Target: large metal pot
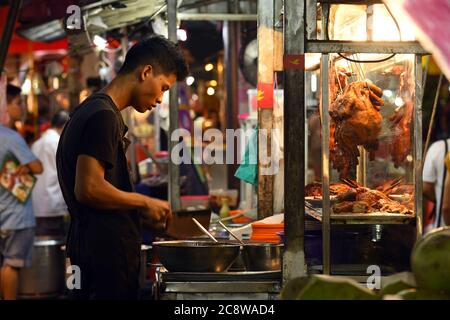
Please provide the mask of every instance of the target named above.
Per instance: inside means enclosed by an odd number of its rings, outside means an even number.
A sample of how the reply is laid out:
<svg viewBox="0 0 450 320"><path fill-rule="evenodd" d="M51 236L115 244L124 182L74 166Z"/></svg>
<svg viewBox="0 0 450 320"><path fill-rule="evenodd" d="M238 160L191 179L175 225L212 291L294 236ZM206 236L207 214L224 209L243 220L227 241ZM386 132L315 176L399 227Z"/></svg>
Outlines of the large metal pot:
<svg viewBox="0 0 450 320"><path fill-rule="evenodd" d="M141 245L141 251L140 264L141 262L140 269L140 273L139 277L140 285L141 288L144 288L146 284L146 281L149 270L147 267L147 264L149 260L149 253L152 247L147 245Z"/></svg>
<svg viewBox="0 0 450 320"><path fill-rule="evenodd" d="M48 239L48 237L36 237L34 243L32 254L32 266L28 268L22 268L19 273L19 284L18 295L22 298L39 298L54 297L59 295L63 292L65 285L65 256L62 247L64 242L59 239Z"/></svg>
<svg viewBox="0 0 450 320"><path fill-rule="evenodd" d="M259 243L246 243L243 249L243 255L247 271L272 271L281 270L281 261L282 254L283 244Z"/></svg>
<svg viewBox="0 0 450 320"><path fill-rule="evenodd" d="M233 263L239 255L240 245L224 242L217 243L208 241L162 241L160 242L154 242L153 245L156 249L159 259L163 266L170 272L222 272L227 270Z"/></svg>

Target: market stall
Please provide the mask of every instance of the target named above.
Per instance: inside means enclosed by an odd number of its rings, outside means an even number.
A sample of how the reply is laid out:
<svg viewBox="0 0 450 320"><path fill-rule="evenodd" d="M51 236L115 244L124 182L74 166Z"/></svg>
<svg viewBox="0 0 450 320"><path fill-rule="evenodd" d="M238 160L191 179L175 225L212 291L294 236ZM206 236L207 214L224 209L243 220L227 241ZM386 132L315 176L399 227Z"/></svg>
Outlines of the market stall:
<svg viewBox="0 0 450 320"><path fill-rule="evenodd" d="M331 256L333 252L332 231L338 229L337 224L372 227L379 230L397 224L414 225L416 230L409 229L408 233L415 232L418 237L422 231L422 129L421 106L423 85L421 58L426 53L408 32L408 28L392 16L388 8L378 1L286 1L285 6L285 116L286 147L285 159L295 156L305 158L300 152L303 146L302 126L314 112L305 112L304 92L298 88L305 76L305 60L314 59L309 53L320 54L320 74L316 70L319 81L320 103L317 110L320 121L321 149L316 161L321 161L321 175L317 182L311 181L305 188L304 197L299 197L303 192L286 192L285 205L287 240L284 267L290 273L283 275L286 280L299 273L294 270L305 270L302 248L303 233L291 228L291 224L302 229L304 220L312 217L322 224L323 269L319 272L335 274L346 270L332 270ZM305 161L286 163L287 172L285 186L291 190L293 185L304 186ZM303 65L299 68L286 69L286 57L297 57ZM289 12L293 12L295 6L297 15L295 19ZM299 134L294 137L289 134L291 130ZM298 15L305 19L298 22ZM356 275L365 271L355 270ZM297 253L297 259L290 258Z"/></svg>

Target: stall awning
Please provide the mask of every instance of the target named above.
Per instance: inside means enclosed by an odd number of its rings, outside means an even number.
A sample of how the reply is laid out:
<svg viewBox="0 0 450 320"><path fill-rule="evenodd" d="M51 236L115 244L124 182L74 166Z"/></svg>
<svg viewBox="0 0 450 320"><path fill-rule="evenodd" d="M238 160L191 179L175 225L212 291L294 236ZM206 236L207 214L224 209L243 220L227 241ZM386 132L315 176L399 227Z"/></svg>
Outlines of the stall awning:
<svg viewBox="0 0 450 320"><path fill-rule="evenodd" d="M8 50L8 54L21 54L33 51L48 50L52 50L67 49L67 39L63 39L55 41L50 43L46 43L33 41L28 40L20 36L14 31ZM0 29L0 35L3 34L4 23L7 19L9 7L0 7L0 22L1 20ZM18 22L16 25L16 30L20 25Z"/></svg>

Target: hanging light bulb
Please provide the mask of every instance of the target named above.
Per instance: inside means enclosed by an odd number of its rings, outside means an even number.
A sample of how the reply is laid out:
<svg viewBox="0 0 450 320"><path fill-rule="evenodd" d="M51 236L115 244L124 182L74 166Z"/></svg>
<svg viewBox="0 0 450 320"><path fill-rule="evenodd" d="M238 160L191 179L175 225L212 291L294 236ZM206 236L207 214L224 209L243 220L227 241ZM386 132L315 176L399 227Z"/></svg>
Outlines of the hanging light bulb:
<svg viewBox="0 0 450 320"><path fill-rule="evenodd" d="M187 34L186 30L182 29L177 29L177 39L181 41L186 41L187 39Z"/></svg>
<svg viewBox="0 0 450 320"><path fill-rule="evenodd" d="M214 66L212 63L209 63L205 65L205 71L209 71L213 70Z"/></svg>
<svg viewBox="0 0 450 320"><path fill-rule="evenodd" d="M188 76L186 79L186 83L189 87L190 86L195 82L195 78L192 76Z"/></svg>
<svg viewBox="0 0 450 320"><path fill-rule="evenodd" d="M104 50L106 47L108 42L107 41L107 40L100 36L96 35L95 35L93 39L93 42L96 47L100 50Z"/></svg>

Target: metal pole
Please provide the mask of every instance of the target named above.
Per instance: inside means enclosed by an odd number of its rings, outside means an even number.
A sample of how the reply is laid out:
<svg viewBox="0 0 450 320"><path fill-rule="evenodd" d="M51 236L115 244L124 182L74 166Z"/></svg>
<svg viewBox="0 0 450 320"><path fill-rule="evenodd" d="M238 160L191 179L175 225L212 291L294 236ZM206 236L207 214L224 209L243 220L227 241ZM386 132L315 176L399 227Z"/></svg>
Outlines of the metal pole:
<svg viewBox="0 0 450 320"><path fill-rule="evenodd" d="M17 18L22 4L22 0L16 0L12 1L10 9L8 13L7 20L5 24L1 41L0 50L0 76L3 71L4 66L6 59L8 50L14 29Z"/></svg>
<svg viewBox="0 0 450 320"><path fill-rule="evenodd" d="M285 175L284 187L285 193L285 226L286 238L285 251L283 257L283 282L306 275L306 269L304 247L304 230L305 204L304 200L305 170L305 151L304 147L305 135L305 83L304 57L305 41L305 1L289 0L284 0L284 56L291 55L303 56L302 68L284 70L284 141Z"/></svg>
<svg viewBox="0 0 450 320"><path fill-rule="evenodd" d="M273 125L273 108L262 109L258 107L258 122L259 132L263 134L267 132L267 139L261 139L258 136L258 220L273 215L273 201L274 197L273 190L274 175L267 174L268 168L272 163L265 164L261 155L265 155L269 159L273 158L271 154L272 139L271 132ZM258 83L263 83L270 84L274 82L274 64L273 43L274 21L274 0L258 0L258 50L259 54L258 61Z"/></svg>
<svg viewBox="0 0 450 320"><path fill-rule="evenodd" d="M321 60L321 115L322 133L321 137L322 141L322 195L323 199L322 212L322 235L323 259L322 263L323 267L323 273L329 275L331 272L331 267L330 254L331 246L330 235L331 231L330 218L330 202L329 185L330 181L329 158L329 140L330 136L329 119L329 92L328 90L329 54L323 54ZM326 4L322 4L322 31L321 38L325 39L327 33L325 29L328 18L330 5Z"/></svg>
<svg viewBox="0 0 450 320"><path fill-rule="evenodd" d="M232 14L222 13L218 14L206 13L179 13L180 20L187 21L191 20L192 21L217 20L215 21L257 21L257 15L253 14Z"/></svg>
<svg viewBox="0 0 450 320"><path fill-rule="evenodd" d="M414 204L416 217L416 223L417 237L421 237L423 230L423 197L422 190L423 192L422 169L422 102L424 89L422 85L422 55L415 55L414 67L415 87L414 120L414 160L415 200Z"/></svg>
<svg viewBox="0 0 450 320"><path fill-rule="evenodd" d="M328 54L323 54L322 57L321 73L322 101L321 121L322 125L322 182L322 194L323 198L322 215L323 254L323 274L330 274L331 269L330 254L330 234L331 230L330 221L330 201L329 186L330 182L329 180L330 176L329 165L329 140L330 136L329 123L328 76L328 70L329 58Z"/></svg>
<svg viewBox="0 0 450 320"><path fill-rule="evenodd" d="M176 82L171 88L169 92L170 97L169 106L169 131L168 135L169 145L169 155L171 155L172 150L180 141L172 141L171 136L174 130L178 129L178 86ZM181 207L180 202L179 167L171 161L169 161L169 200L173 211L180 210ZM177 41L177 0L167 0L168 31L169 39L176 43Z"/></svg>
<svg viewBox="0 0 450 320"><path fill-rule="evenodd" d="M239 22L233 21L225 21L223 28L224 50L225 79L226 95L224 95L226 103L225 105L226 109L226 129L238 129L238 122L237 117L239 112L238 108L239 104L238 97L238 40L238 26ZM229 189L239 189L239 181L233 176L238 167L235 160L232 164L227 164L227 184ZM233 12L237 12L236 1L229 1L229 11ZM226 141L227 146L233 143L234 147L233 154L237 155L237 145L231 141Z"/></svg>

